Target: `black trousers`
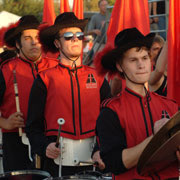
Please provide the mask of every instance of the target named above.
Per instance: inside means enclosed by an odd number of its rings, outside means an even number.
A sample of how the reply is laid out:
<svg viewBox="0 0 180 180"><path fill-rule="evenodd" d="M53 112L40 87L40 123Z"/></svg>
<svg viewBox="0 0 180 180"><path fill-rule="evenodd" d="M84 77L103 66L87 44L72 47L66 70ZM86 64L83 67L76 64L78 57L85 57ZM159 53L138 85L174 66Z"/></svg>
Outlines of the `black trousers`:
<svg viewBox="0 0 180 180"><path fill-rule="evenodd" d="M80 172L87 171L91 171L93 170L93 166L62 166L62 176L67 176L74 175ZM53 162L55 161L54 160L47 158L45 158L44 161L44 165L43 170L48 172L50 173L52 177L59 177L59 166Z"/></svg>
<svg viewBox="0 0 180 180"><path fill-rule="evenodd" d="M3 147L2 145L3 151L3 167L5 172L19 170L27 170L34 169L34 167L33 162L30 161L28 153L28 146L23 144L21 140L21 138L17 132L12 132L8 133L3 133L2 135Z"/></svg>

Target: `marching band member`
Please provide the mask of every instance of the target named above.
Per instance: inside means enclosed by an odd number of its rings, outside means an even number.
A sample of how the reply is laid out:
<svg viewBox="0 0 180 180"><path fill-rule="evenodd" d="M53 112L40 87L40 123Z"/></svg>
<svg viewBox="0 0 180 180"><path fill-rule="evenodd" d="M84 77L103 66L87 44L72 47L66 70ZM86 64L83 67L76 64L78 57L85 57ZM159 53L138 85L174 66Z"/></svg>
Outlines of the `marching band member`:
<svg viewBox="0 0 180 180"><path fill-rule="evenodd" d="M94 68L82 65L82 55L83 39L84 35L83 31L87 23L87 19L80 20L71 12L66 12L57 16L54 25L40 29L40 41L44 50L47 51L60 53L59 59L60 63L54 68L52 68L41 73L34 82L30 95L28 113L28 119L26 125L26 132L32 148L32 152L45 157L44 170L48 171L53 176L58 176L58 166L53 162L59 155L63 153L63 149L56 147L56 141L59 127L57 121L58 118L64 118L65 122L61 130L61 136L69 142L78 143L82 142L83 143L95 136L95 128L96 120L100 110L100 105L101 101L110 96L110 90L108 82L102 76L98 76ZM72 164L62 164L62 176L71 175L83 170L87 170L92 167L81 166ZM79 149L79 153L84 154L83 149ZM68 154L64 159L68 158ZM64 150L70 150L70 148Z"/></svg>
<svg viewBox="0 0 180 180"><path fill-rule="evenodd" d="M154 36L153 32L145 36L142 34L135 28L129 28L131 29L126 29L118 33L115 38L115 48L101 53L101 58L98 59L98 54L94 64L98 65L99 73L106 73L117 74L126 80L126 88L120 94L115 97L103 102L100 114L97 120L97 124L96 128L100 146L100 155L106 167L106 169L113 173L114 177L112 178L117 180L124 179L128 180L133 179L176 179L179 177L178 166L178 161L172 163L166 168L156 173L152 174L147 177L140 176L136 171L136 167L140 156L147 144L149 143L153 136L168 120L168 119L178 111L178 106L174 101L158 95L152 92L149 92L146 86L151 72L151 61L149 55L149 50ZM179 159L179 151L177 151L177 156ZM177 142L177 149L179 145Z"/></svg>
<svg viewBox="0 0 180 180"><path fill-rule="evenodd" d="M59 62L56 60L49 60L41 57L41 46L38 39L38 32L39 21L32 15L22 16L18 22L8 27L4 35L4 41L6 45L12 49L16 49L18 53L18 56L12 58L4 61L1 65L0 74L0 109L1 113L0 122L0 127L2 128L3 154L3 167L5 172L8 171L30 169L34 168L31 161L30 161L28 153L28 146L23 144L21 138L18 133L18 129L24 128L27 116L28 102L30 90L33 82L39 71L56 65ZM14 76L16 79L17 86L19 91L14 92ZM19 112L16 111L17 107L16 106L15 96L18 96L19 101L18 106Z"/></svg>

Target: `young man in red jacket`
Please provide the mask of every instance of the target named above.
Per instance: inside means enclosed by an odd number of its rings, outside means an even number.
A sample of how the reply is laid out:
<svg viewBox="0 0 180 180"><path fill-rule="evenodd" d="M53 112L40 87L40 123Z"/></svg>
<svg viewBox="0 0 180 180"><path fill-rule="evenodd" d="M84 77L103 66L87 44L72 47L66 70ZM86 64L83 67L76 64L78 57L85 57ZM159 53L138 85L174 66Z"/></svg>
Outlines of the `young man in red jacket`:
<svg viewBox="0 0 180 180"><path fill-rule="evenodd" d="M62 153L62 175L71 175L84 170L91 169L92 171L92 166L87 166L80 161L91 161L91 148L95 134L95 128L96 120L100 110L100 102L110 95L110 89L107 81L102 76L98 76L94 68L82 65L82 55L83 39L84 35L83 31L87 23L87 19L80 20L71 12L67 12L57 16L54 25L45 28L40 31L40 39L43 49L52 52L60 52L60 64L54 68L52 68L39 74L33 85L29 100L28 117L26 125L26 132L31 144L33 153L36 153L45 158L45 163L44 170L50 172L52 176L58 176L59 168L57 164L53 161ZM56 141L58 134L59 125L57 122L58 118L64 118L65 122L61 129L61 135L63 139L64 150L56 147ZM77 152L74 145L79 149ZM74 152L76 153L74 155L70 154ZM73 146L68 146L73 143Z"/></svg>
<svg viewBox="0 0 180 180"><path fill-rule="evenodd" d="M149 55L149 49L153 40L154 34L149 34L145 36L139 32L136 28L129 28L131 29L126 29L118 33L115 39L115 48L104 51L95 60L95 64L98 65L99 73L104 73L117 74L126 80L126 88L120 94L113 98L103 102L102 109L97 121L97 126L96 128L100 146L100 155L104 163L107 170L113 173L114 179L118 180L122 179L126 180L135 179L160 179L179 178L178 161L174 162L166 168L158 172L145 177L141 176L137 173L136 167L141 154L146 146L150 141L155 133L166 123L168 119L178 111L178 105L173 101L148 91L147 84L151 71L151 61ZM179 159L179 151L177 151L177 156ZM180 146L177 143L177 148Z"/></svg>
<svg viewBox="0 0 180 180"><path fill-rule="evenodd" d="M34 15L28 15L22 17L18 22L8 27L4 35L4 39L5 45L12 49L16 49L18 54L16 57L6 60L1 64L0 73L0 110L1 114L0 121L0 126L2 129L3 153L3 167L5 172L8 171L30 169L34 168L29 157L28 146L22 143L22 140L18 132L18 128L24 128L27 117L28 102L30 90L33 82L39 72L43 70L54 66L58 64L58 60L50 60L46 58L42 58L41 53L41 46L38 39L38 31L39 22ZM15 80L18 88L18 93L14 91L15 84ZM15 96L19 98L19 102L17 106ZM17 112L18 108L19 105L20 112Z"/></svg>

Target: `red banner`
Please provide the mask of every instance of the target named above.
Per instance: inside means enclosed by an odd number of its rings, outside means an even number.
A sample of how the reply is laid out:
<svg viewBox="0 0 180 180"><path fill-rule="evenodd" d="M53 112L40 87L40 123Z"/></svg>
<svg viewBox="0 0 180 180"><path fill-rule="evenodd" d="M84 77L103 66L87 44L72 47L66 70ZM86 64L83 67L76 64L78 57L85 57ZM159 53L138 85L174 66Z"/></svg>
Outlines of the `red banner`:
<svg viewBox="0 0 180 180"><path fill-rule="evenodd" d="M3 39L5 31L7 31L7 27L2 27L0 30L0 47L3 47L4 46L4 42Z"/></svg>
<svg viewBox="0 0 180 180"><path fill-rule="evenodd" d="M114 39L118 32L119 32L124 29L129 28L135 27L145 35L149 33L150 31L149 18L148 1L146 0L116 0L112 13L108 28L107 35L107 43L113 45L114 45Z"/></svg>
<svg viewBox="0 0 180 180"><path fill-rule="evenodd" d="M178 0L170 0L169 3L169 18L168 37L168 76L167 74L168 82L168 97L176 100L180 107L180 23L179 19L180 15L180 1Z"/></svg>
<svg viewBox="0 0 180 180"><path fill-rule="evenodd" d="M74 14L78 17L76 18L83 19L84 17L83 11L84 13L83 8L83 0L74 0L73 6L73 10Z"/></svg>
<svg viewBox="0 0 180 180"><path fill-rule="evenodd" d="M43 22L46 22L50 25L54 24L54 21L56 17L54 7L54 1L52 0L44 0L43 16Z"/></svg>
<svg viewBox="0 0 180 180"><path fill-rule="evenodd" d="M69 1L67 0L60 0L60 13L66 12L70 12Z"/></svg>

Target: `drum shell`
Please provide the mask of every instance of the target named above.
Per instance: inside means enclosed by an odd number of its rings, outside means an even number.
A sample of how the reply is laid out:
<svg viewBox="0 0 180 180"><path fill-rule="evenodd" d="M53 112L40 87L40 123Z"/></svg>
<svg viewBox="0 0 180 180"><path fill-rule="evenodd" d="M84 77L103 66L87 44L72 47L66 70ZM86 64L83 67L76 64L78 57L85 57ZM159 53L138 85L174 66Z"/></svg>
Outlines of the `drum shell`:
<svg viewBox="0 0 180 180"><path fill-rule="evenodd" d="M89 164L85 164L85 163L82 164L80 163L81 161L86 162L91 162L91 156L94 144L94 137L89 138L80 140L74 140L62 137L61 138L62 148L61 154L62 162L61 166L81 166L79 165L87 166L85 165L89 166ZM54 162L58 165L59 165L60 159L60 155L58 158L54 159Z"/></svg>

